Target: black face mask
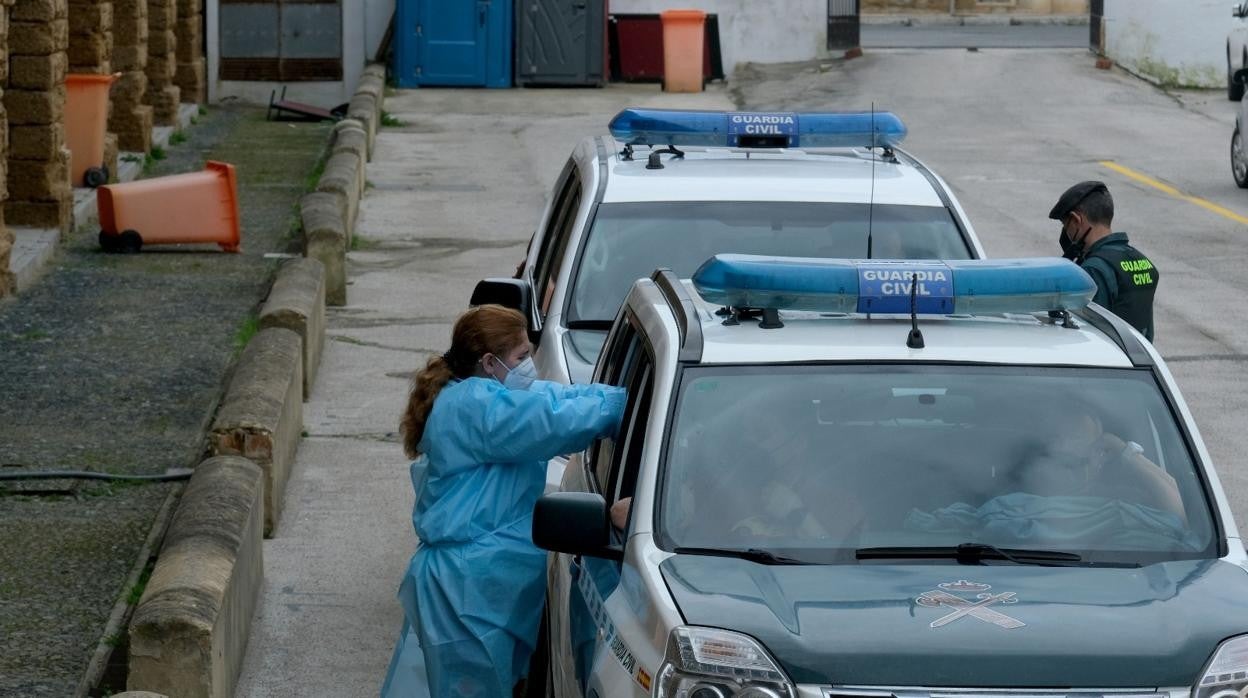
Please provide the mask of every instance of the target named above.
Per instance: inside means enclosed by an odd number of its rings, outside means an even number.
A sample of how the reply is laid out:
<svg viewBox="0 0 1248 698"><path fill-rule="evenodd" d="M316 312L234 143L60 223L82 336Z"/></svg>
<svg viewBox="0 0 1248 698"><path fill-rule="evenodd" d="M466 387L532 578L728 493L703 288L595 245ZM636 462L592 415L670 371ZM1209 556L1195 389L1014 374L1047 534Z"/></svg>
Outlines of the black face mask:
<svg viewBox="0 0 1248 698"><path fill-rule="evenodd" d="M1082 241L1078 242L1073 241L1067 234L1063 225L1059 237L1059 244L1062 250L1062 257L1074 261L1080 257L1084 248L1084 244Z"/></svg>

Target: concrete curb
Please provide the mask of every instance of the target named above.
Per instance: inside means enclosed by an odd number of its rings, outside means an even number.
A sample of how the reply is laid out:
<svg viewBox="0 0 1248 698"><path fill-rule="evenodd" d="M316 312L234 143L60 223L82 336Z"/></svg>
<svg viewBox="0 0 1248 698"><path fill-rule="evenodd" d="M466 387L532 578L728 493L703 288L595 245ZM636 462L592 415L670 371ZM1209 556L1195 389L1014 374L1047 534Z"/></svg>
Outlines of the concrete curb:
<svg viewBox="0 0 1248 698"><path fill-rule="evenodd" d="M329 158L314 193L306 195L301 202L301 215L304 238L304 256L318 259L325 268L325 296L327 306L342 306L347 304L346 281L346 255L353 239L360 201L366 189L366 168L374 153L376 134L380 127L385 88L385 66L371 63L365 70L358 87L349 104L347 118L335 125L329 146Z"/></svg>
<svg viewBox="0 0 1248 698"><path fill-rule="evenodd" d="M347 150L330 154L322 175L316 187L316 191L332 193L338 196L342 202L344 213L344 226L350 231L354 230L360 201L364 188L364 176L361 156Z"/></svg>
<svg viewBox="0 0 1248 698"><path fill-rule="evenodd" d="M302 343L298 334L288 329L274 327L261 330L251 339L240 358L210 432L210 443L213 456L238 455L250 459L264 471L264 536L270 537L278 524L286 484L302 433Z"/></svg>
<svg viewBox="0 0 1248 698"><path fill-rule="evenodd" d="M262 538L264 485L262 470L247 459L229 456L212 458L200 464L189 482L154 569L130 625L130 651L127 689L152 691L180 697L226 698L232 694L242 665L251 624L263 578Z"/></svg>
<svg viewBox="0 0 1248 698"><path fill-rule="evenodd" d="M311 389L314 384L324 343L326 315L325 292L325 269L321 262L313 258L301 258L286 262L279 270L268 299L261 310L259 321L261 329L283 328L296 332L301 338L303 370L302 393L304 402L309 398Z"/></svg>
<svg viewBox="0 0 1248 698"><path fill-rule="evenodd" d="M147 691L127 691L122 693L113 694L113 698L169 698L163 694L160 694Z"/></svg>
<svg viewBox="0 0 1248 698"><path fill-rule="evenodd" d="M314 192L304 196L300 202L305 256L320 261L324 268L326 305L343 306L347 303L346 282L346 253L351 243L351 235L346 223L346 204L336 193Z"/></svg>
<svg viewBox="0 0 1248 698"><path fill-rule="evenodd" d="M861 23L865 25L941 26L986 26L1057 25L1088 25L1090 21L1089 15L1009 15L1000 14L980 15L954 15L933 13L929 14L863 14L860 18Z"/></svg>

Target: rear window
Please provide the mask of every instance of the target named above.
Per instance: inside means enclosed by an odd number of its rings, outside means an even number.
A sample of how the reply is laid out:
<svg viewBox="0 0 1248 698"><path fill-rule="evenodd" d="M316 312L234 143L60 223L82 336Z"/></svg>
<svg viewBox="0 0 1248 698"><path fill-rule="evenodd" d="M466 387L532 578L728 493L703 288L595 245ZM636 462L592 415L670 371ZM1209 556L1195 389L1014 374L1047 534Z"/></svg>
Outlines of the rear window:
<svg viewBox="0 0 1248 698"><path fill-rule="evenodd" d="M900 259L969 259L972 253L948 210L943 207L825 203L757 202L646 202L600 204L586 241L572 290L568 317L570 321L612 321L633 282L660 267L670 268L681 278L689 278L701 263L719 252L804 257Z"/></svg>

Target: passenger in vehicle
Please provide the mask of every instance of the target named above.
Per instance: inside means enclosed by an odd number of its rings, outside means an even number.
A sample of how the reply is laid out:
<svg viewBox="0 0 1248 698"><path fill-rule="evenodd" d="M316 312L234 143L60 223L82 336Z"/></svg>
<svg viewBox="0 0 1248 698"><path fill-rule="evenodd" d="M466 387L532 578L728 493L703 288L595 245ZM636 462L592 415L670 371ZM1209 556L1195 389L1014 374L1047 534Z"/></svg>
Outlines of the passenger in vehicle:
<svg viewBox="0 0 1248 698"><path fill-rule="evenodd" d="M1185 520L1185 511L1176 481L1169 473L1143 455L1141 447L1103 429L1101 421L1094 410L1081 404L1072 409L1065 409L1053 415L1052 428L1056 437L1049 440L1042 450L1033 454L1025 464L1021 476L1024 491L1043 496L1068 495L1102 497L1150 507L1175 514Z"/></svg>
<svg viewBox="0 0 1248 698"><path fill-rule="evenodd" d="M412 521L420 541L398 592L406 620L382 692L383 696L423 695L419 670L422 658L430 694L436 698L451 696L509 696L526 671L536 642L545 592L546 553L532 544L532 511L544 488L548 459L585 449L596 439L616 432L626 399L622 388L602 385L565 386L536 379L523 315L500 306L485 305L467 311L455 324L450 351L431 359L416 376L400 426L406 453L425 460ZM415 637L420 648L409 647Z"/></svg>

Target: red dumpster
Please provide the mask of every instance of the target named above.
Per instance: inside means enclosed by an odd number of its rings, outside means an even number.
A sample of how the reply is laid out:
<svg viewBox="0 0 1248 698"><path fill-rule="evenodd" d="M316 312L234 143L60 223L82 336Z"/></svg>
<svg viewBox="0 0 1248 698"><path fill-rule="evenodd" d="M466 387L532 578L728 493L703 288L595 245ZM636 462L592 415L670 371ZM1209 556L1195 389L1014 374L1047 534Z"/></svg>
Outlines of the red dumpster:
<svg viewBox="0 0 1248 698"><path fill-rule="evenodd" d="M240 248L240 223L237 198L237 187L234 167L227 163L208 161L205 171L136 181L99 187L97 200L100 226L99 243L106 252L137 252L145 244L215 243L228 252L238 252Z"/></svg>
<svg viewBox="0 0 1248 698"><path fill-rule="evenodd" d="M65 127L66 144L71 153L71 177L73 186L97 187L108 182L109 173L104 161L105 141L110 87L122 75L118 73L111 75L81 74L70 74L66 76L66 96Z"/></svg>

